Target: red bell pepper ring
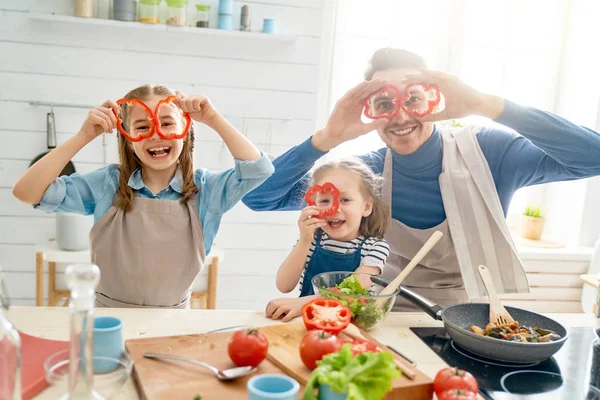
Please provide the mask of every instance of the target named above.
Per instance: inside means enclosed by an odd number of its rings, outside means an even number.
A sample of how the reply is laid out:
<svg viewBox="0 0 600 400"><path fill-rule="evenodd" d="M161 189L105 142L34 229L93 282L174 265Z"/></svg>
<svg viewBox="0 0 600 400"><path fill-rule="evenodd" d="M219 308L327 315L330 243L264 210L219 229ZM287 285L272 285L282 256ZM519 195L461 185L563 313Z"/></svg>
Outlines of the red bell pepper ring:
<svg viewBox="0 0 600 400"><path fill-rule="evenodd" d="M120 98L116 103L120 106L123 104L132 105L136 104L142 107L148 113L149 119L152 125L151 129L146 132L136 136L131 136L123 127L123 122L117 113L112 110L117 120L117 128L119 132L131 142L138 142L144 139L148 138L152 136L154 132L154 122L152 117L153 113L149 107L139 99L132 99Z"/></svg>
<svg viewBox="0 0 600 400"><path fill-rule="evenodd" d="M364 102L364 115L368 118L373 120L382 118L391 119L395 117L401 109L407 114L422 117L432 113L439 106L442 96L437 85L433 84L410 84L405 86L403 93L395 86L391 84L387 84L368 95ZM375 111L372 107L371 100L377 94L387 95L391 92L395 92L397 96L392 96L391 100L394 106L393 110L375 116ZM406 103L413 97L410 93L411 89L419 86L423 88L426 97L423 101L427 101L427 109L423 111L407 109ZM429 94L430 98L427 98Z"/></svg>
<svg viewBox="0 0 600 400"><path fill-rule="evenodd" d="M434 110L439 104L441 100L441 95L438 86L434 84L410 84L405 86L404 91L403 101L401 105L402 109L408 114L413 115L418 117L422 117L426 115L431 114ZM427 109L420 113L418 110L410 110L405 106L405 102L407 102L411 99L410 90L415 87L419 87L420 85L423 89L425 94L425 101L427 101Z"/></svg>
<svg viewBox="0 0 600 400"><path fill-rule="evenodd" d="M188 113L183 112L182 115L186 123L186 124L182 132L178 134L174 133L168 134L169 133L164 133L161 129L160 119L158 115L161 106L167 104L171 104L175 98L175 96L170 96L158 102L155 112L156 126L157 131L160 136L167 140L181 139L186 136L191 124L191 119Z"/></svg>
<svg viewBox="0 0 600 400"><path fill-rule="evenodd" d="M319 329L336 335L341 331L345 329L350 323L352 315L351 310L339 301L334 299L330 299L318 298L306 304L302 308L302 315L305 326L307 330Z"/></svg>
<svg viewBox="0 0 600 400"><path fill-rule="evenodd" d="M115 102L119 105L125 104L132 105L136 104L141 106L148 114L151 127L147 132L134 136L130 135L123 127L123 121L116 112L112 111L117 120L117 128L119 132L131 142L137 142L150 137L154 134L155 128L159 136L167 140L181 139L185 137L191 125L191 119L188 113L183 112L182 115L186 123L182 132L180 133L171 134L163 132L160 126L160 119L158 115L158 111L162 105L172 103L176 96L168 96L168 97L158 102L154 113L145 103L138 99L130 99L122 98Z"/></svg>
<svg viewBox="0 0 600 400"><path fill-rule="evenodd" d="M308 205L315 206L316 204L314 197L319 193L324 194L331 194L332 198L332 203L330 207L326 209L320 209L319 213L315 218L322 219L327 216L332 216L336 214L339 208L339 200L340 192L331 182L327 182L321 186L322 185L316 185L312 187L306 192L305 199Z"/></svg>

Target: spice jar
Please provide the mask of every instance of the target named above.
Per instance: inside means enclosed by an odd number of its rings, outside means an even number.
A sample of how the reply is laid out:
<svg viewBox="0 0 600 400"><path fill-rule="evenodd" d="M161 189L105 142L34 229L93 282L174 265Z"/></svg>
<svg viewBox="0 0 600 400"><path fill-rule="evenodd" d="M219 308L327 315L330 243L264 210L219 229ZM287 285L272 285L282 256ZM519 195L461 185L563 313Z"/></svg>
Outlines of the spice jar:
<svg viewBox="0 0 600 400"><path fill-rule="evenodd" d="M140 0L138 21L140 22L156 24L160 22L160 0Z"/></svg>
<svg viewBox="0 0 600 400"><path fill-rule="evenodd" d="M168 10L168 17L166 21L167 25L184 26L186 25L187 0L167 0Z"/></svg>
<svg viewBox="0 0 600 400"><path fill-rule="evenodd" d="M196 6L197 12L197 16L196 27L205 28L209 28L209 17L210 5L198 4Z"/></svg>
<svg viewBox="0 0 600 400"><path fill-rule="evenodd" d="M77 17L94 18L94 0L74 0L74 15Z"/></svg>

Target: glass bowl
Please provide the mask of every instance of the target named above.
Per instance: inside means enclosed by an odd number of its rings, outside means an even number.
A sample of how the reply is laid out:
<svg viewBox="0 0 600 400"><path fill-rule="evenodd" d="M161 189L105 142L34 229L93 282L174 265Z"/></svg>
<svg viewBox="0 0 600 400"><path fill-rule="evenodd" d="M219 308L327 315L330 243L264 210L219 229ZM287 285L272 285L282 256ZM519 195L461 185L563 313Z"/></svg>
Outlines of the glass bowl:
<svg viewBox="0 0 600 400"><path fill-rule="evenodd" d="M128 353L122 352L120 359L109 357L93 356L94 367L93 380L94 398L99 399L109 399L117 393L129 379L133 366L133 360ZM46 379L55 390L59 390L64 396L60 398L68 398L69 366L69 349L55 353L46 359L44 366Z"/></svg>
<svg viewBox="0 0 600 400"><path fill-rule="evenodd" d="M385 287L371 281L372 275L364 273L346 272L339 272L333 271L319 274L313 277L312 282L315 294L319 297L334 299L338 300L352 311L352 322L358 327L365 330L369 330L374 328L385 320L392 308L400 289L396 289L396 291L389 295L380 296L379 294ZM342 287L338 287L345 279L353 277L367 290L368 294L356 294L357 291Z"/></svg>

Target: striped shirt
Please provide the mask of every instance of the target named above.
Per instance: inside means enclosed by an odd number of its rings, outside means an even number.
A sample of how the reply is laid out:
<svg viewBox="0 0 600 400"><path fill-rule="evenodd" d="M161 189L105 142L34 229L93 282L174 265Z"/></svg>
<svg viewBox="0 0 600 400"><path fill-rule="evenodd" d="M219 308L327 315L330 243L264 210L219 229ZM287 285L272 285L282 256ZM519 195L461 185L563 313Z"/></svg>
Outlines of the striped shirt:
<svg viewBox="0 0 600 400"><path fill-rule="evenodd" d="M368 266L377 267L382 271L386 263L389 252L389 246L385 239L381 239L373 237L368 237L364 242L361 248L361 259L360 266ZM332 251L344 254L354 253L359 247L364 238L362 235L357 238L350 241L340 241L330 238L324 231L321 235L321 246L326 250ZM316 246L316 232L306 257L305 266L300 279L300 290L302 290L303 281L305 272L310 262Z"/></svg>

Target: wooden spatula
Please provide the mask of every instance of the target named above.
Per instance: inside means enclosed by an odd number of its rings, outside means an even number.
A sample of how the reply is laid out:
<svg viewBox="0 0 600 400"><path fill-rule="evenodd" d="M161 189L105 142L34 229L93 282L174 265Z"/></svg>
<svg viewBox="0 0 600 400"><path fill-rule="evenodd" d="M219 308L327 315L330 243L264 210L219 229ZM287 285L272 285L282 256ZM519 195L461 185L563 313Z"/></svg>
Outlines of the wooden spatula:
<svg viewBox="0 0 600 400"><path fill-rule="evenodd" d="M395 279L392 280L379 294L379 296L383 296L390 295L399 287L402 282L408 275L420 262L437 243L443 235L441 231L435 231L432 235L423 246L410 262ZM383 299L382 301L384 302L387 300Z"/></svg>
<svg viewBox="0 0 600 400"><path fill-rule="evenodd" d="M478 270L485 287L488 294L490 311L489 312L490 323L503 324L509 324L515 321L505 308L500 301L494 285L488 268L483 265L479 265Z"/></svg>

